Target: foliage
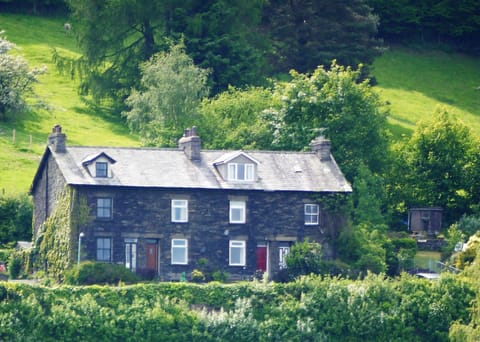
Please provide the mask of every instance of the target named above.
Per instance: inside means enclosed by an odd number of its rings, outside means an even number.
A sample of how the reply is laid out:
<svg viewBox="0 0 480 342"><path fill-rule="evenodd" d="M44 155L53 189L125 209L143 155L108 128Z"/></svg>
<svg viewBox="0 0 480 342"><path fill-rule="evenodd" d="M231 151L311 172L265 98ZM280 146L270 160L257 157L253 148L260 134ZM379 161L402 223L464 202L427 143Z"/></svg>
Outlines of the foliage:
<svg viewBox="0 0 480 342"><path fill-rule="evenodd" d="M296 278L302 275L317 274L321 274L323 265L322 258L322 246L320 243L312 242L307 239L304 241L295 243L291 248L289 253L286 258L287 272L292 279Z"/></svg>
<svg viewBox="0 0 480 342"><path fill-rule="evenodd" d="M479 231L480 231L480 216L476 215L463 215L458 222L458 228L467 238L473 235Z"/></svg>
<svg viewBox="0 0 480 342"><path fill-rule="evenodd" d="M477 177L478 171L473 168L476 156L473 152L474 142L468 127L444 110L438 110L431 120L420 123L413 136L402 144L394 155L398 158L393 169L389 174L389 186L391 204L403 207L422 206L439 206L443 208L444 219L447 224L458 220L463 214L471 211L470 205L472 199L476 192L471 183L471 179ZM399 202L405 203L401 206Z"/></svg>
<svg viewBox="0 0 480 342"><path fill-rule="evenodd" d="M110 284L114 285L120 282L125 283L135 283L140 279L132 272L123 265L90 261L87 261L75 266L67 271L65 274L65 283L72 285L81 285L104 284Z"/></svg>
<svg viewBox="0 0 480 342"><path fill-rule="evenodd" d="M269 89L258 87L252 87L245 89L241 89L229 87L227 91L221 93L212 98L203 100L200 109L202 121L200 125L202 133L202 143L206 148L221 149L270 149L272 142L271 134L262 116L262 112L273 105L272 91Z"/></svg>
<svg viewBox="0 0 480 342"><path fill-rule="evenodd" d="M458 243L463 243L465 240L465 235L459 228L459 224L457 223L453 223L455 224L450 225L446 232L446 238L447 244L442 252L444 258L451 256L454 252L456 247Z"/></svg>
<svg viewBox="0 0 480 342"><path fill-rule="evenodd" d="M194 269L191 274L190 277L191 281L194 282L198 283L203 282L206 280L206 276L205 275L201 270L195 269Z"/></svg>
<svg viewBox="0 0 480 342"><path fill-rule="evenodd" d="M369 275L362 281L323 277L303 277L294 282L286 284L262 283L256 282L229 284L210 283L206 284L177 283L143 284L113 287L101 286L63 286L50 288L0 282L0 340L27 340L31 338L44 341L57 340L102 340L109 341L123 339L127 336L133 340L158 340L173 341L178 340L227 341L250 340L269 341L274 340L297 341L319 340L338 341L372 340L386 341L448 341L449 325L455 321L467 324L469 317L469 304L475 297L475 289L472 284L458 277L443 276L437 283L404 275L396 279L386 279L382 276Z"/></svg>
<svg viewBox="0 0 480 342"><path fill-rule="evenodd" d="M228 272L221 270L217 270L212 273L212 280L215 281L219 282L224 283L228 281L230 277L230 275Z"/></svg>
<svg viewBox="0 0 480 342"><path fill-rule="evenodd" d="M380 273L387 271L387 255L386 246L388 241L386 235L386 227L382 225L374 225L367 223L363 223L357 226L348 226L343 229L338 239L337 245L338 253L340 260L350 265L352 269L351 273L358 275L365 275L367 272Z"/></svg>
<svg viewBox="0 0 480 342"><path fill-rule="evenodd" d="M92 95L98 99L109 98L118 103L128 96L131 88L138 88L140 84L139 66L157 53L166 50L171 41L176 42L183 38L189 54L200 67L212 70L211 84L216 91L226 88L229 84L241 86L258 80L262 63L259 49L263 44L255 30L263 2L259 1L251 1L247 3L238 3L226 0L219 0L206 3L202 1L175 2L137 1L132 0L110 1L99 3L93 0L67 0L72 12L73 25L77 28L78 40L84 54L81 58L71 61L57 55L58 64L64 66L65 71L72 72L82 78L82 93Z"/></svg>
<svg viewBox="0 0 480 342"><path fill-rule="evenodd" d="M28 97L34 95L34 83L38 82L38 76L46 72L46 68L30 68L28 62L22 56L9 54L17 46L6 39L3 31L0 31L0 119L5 121L10 113L14 115L19 112L26 111L28 107L27 100Z"/></svg>
<svg viewBox="0 0 480 342"><path fill-rule="evenodd" d="M388 142L386 127L386 117L381 108L377 94L372 90L367 81L357 83L361 72L338 65L334 62L328 71L323 67L319 67L311 74L303 74L291 71L292 80L287 83L276 82L274 96L282 102L279 107L270 109L266 114L274 138L273 145L276 149L293 150L302 150L324 130L332 143L332 152L348 180L353 180L357 173L358 166L363 164L373 172L380 172L385 166Z"/></svg>
<svg viewBox="0 0 480 342"><path fill-rule="evenodd" d="M370 64L380 53L381 41L375 38L377 31L379 17L372 14L371 8L363 1L344 0L332 2L275 0L269 2L264 12L264 25L270 34L274 49L271 60L277 71L286 71L293 69L303 72L311 72L320 65L328 65L336 58L343 65L355 66L361 63Z"/></svg>
<svg viewBox="0 0 480 342"><path fill-rule="evenodd" d="M480 232L470 237L466 245L466 249L459 252L455 259L455 266L458 268L463 269L467 266L473 263L476 260L477 263L480 261L475 259L480 251Z"/></svg>
<svg viewBox="0 0 480 342"><path fill-rule="evenodd" d="M65 271L71 267L76 259L77 253L77 239L82 225L86 223L89 218L89 209L85 197L79 195L77 191L69 187L65 187L59 197L56 207L45 223L40 227L34 242L34 247L33 256L35 268L43 271L58 280L62 280Z"/></svg>
<svg viewBox="0 0 480 342"><path fill-rule="evenodd" d="M131 110L123 113L126 118L131 130L140 134L146 144L160 146L175 146L179 137L185 128L194 125L198 118L198 108L203 97L209 93L206 85L208 72L194 65L193 61L185 52L184 45L173 45L168 53L160 53L155 55L141 66L142 73L141 90L134 90L126 100L127 105Z"/></svg>
<svg viewBox="0 0 480 342"><path fill-rule="evenodd" d="M8 270L10 279L16 279L19 277L22 267L22 262L20 258L14 253L12 253L9 258L8 263Z"/></svg>
<svg viewBox="0 0 480 342"><path fill-rule="evenodd" d="M7 196L0 193L0 244L6 244L10 242L25 241L31 241L32 233L32 213L33 207L31 199L27 195Z"/></svg>
<svg viewBox="0 0 480 342"><path fill-rule="evenodd" d="M394 2L386 0L368 0L369 5L373 7L375 13L380 17L379 34L390 41L413 43L420 42L424 44L428 42L450 44L461 49L473 52L478 52L478 46L476 46L475 41L480 33L480 25L478 20L480 11L480 4L474 0L465 0L460 2L450 1L431 2L427 0L403 0Z"/></svg>

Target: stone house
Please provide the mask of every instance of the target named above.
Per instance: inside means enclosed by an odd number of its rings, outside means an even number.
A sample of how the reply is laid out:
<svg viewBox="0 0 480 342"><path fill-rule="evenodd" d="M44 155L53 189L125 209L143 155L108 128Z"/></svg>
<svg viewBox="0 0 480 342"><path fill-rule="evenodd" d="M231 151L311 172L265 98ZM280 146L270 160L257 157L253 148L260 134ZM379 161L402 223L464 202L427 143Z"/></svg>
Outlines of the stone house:
<svg viewBox="0 0 480 342"><path fill-rule="evenodd" d="M135 272L149 274L161 280L178 280L200 267L199 259L207 259L210 269L228 272L232 280L251 278L259 270L273 275L285 266L285 258L292 244L307 238L323 244L325 258L335 257L335 240L345 222L343 214L331 209L326 203L334 194L349 194L352 190L330 152L330 141L320 137L312 141L310 152L245 151L203 150L195 128L185 131L176 148L136 148L67 146L66 137L60 126L55 126L30 189L34 199L34 241L44 234L45 224L64 200L65 189L69 190L69 216L82 202L87 209L87 219L71 221L67 231L68 266L75 264L77 252L79 260L94 260L121 264Z"/></svg>

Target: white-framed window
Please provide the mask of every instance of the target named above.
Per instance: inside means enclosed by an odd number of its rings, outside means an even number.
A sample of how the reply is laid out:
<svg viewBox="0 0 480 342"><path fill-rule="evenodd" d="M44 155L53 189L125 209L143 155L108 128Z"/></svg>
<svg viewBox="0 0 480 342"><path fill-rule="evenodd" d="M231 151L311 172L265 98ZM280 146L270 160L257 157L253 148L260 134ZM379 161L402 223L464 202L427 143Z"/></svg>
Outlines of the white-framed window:
<svg viewBox="0 0 480 342"><path fill-rule="evenodd" d="M171 254L171 260L172 264L177 264L184 265L188 264L188 240L186 239L172 239Z"/></svg>
<svg viewBox="0 0 480 342"><path fill-rule="evenodd" d="M319 223L319 205L317 204L305 204L304 209L305 226L306 225L318 225Z"/></svg>
<svg viewBox="0 0 480 342"><path fill-rule="evenodd" d="M237 181L253 181L254 179L254 164L250 163L229 163L228 166L228 180Z"/></svg>
<svg viewBox="0 0 480 342"><path fill-rule="evenodd" d="M229 222L232 223L245 223L246 221L246 201L230 200L229 218Z"/></svg>
<svg viewBox="0 0 480 342"><path fill-rule="evenodd" d="M136 266L137 246L137 239L125 239L125 267L133 272L137 271L136 270Z"/></svg>
<svg viewBox="0 0 480 342"><path fill-rule="evenodd" d="M283 246L279 247L279 267L280 269L284 269L287 268L286 258L290 252L290 247L286 246Z"/></svg>
<svg viewBox="0 0 480 342"><path fill-rule="evenodd" d="M112 198L104 197L100 198L97 198L96 203L97 201L96 212L96 217L99 219L111 219L112 217Z"/></svg>
<svg viewBox="0 0 480 342"><path fill-rule="evenodd" d="M245 266L246 264L246 241L238 240L230 240L229 243L229 265L232 266Z"/></svg>
<svg viewBox="0 0 480 342"><path fill-rule="evenodd" d="M174 199L171 202L171 221L174 222L188 222L188 200L184 200Z"/></svg>
<svg viewBox="0 0 480 342"><path fill-rule="evenodd" d="M102 178L108 177L108 163L106 162L96 162L95 165L95 171L96 177L104 177Z"/></svg>
<svg viewBox="0 0 480 342"><path fill-rule="evenodd" d="M97 238L96 241L96 245L97 243L96 249L97 261L100 261L109 262L113 259L111 259L112 251L112 242L111 238Z"/></svg>

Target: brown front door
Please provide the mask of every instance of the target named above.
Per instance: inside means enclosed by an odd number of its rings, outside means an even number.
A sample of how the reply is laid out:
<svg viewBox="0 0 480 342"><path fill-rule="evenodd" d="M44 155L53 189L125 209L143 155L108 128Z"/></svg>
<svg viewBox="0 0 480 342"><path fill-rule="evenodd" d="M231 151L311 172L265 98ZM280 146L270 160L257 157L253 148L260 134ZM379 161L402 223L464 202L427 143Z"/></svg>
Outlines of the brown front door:
<svg viewBox="0 0 480 342"><path fill-rule="evenodd" d="M156 275L158 268L158 243L156 242L147 242L146 253L147 251L147 269L150 270L154 271Z"/></svg>

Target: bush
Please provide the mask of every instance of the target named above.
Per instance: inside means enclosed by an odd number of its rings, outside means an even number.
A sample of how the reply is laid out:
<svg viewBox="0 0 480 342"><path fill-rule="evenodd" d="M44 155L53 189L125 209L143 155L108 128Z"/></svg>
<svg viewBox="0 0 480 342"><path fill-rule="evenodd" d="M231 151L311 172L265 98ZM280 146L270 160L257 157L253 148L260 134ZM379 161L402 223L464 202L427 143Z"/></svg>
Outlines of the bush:
<svg viewBox="0 0 480 342"><path fill-rule="evenodd" d="M191 281L196 283L205 282L206 277L205 276L203 272L199 270L195 269L194 269L191 274Z"/></svg>
<svg viewBox="0 0 480 342"><path fill-rule="evenodd" d="M139 277L128 269L121 265L88 261L75 266L65 273L65 284L78 285L105 284L118 284L119 282L128 283L134 283L139 281Z"/></svg>
<svg viewBox="0 0 480 342"><path fill-rule="evenodd" d="M11 279L15 279L19 277L22 266L22 262L20 258L14 253L13 252L10 256L8 264L8 268L9 276Z"/></svg>
<svg viewBox="0 0 480 342"><path fill-rule="evenodd" d="M215 282L216 281L224 283L228 281L230 276L228 272L220 270L218 270L212 273L212 278Z"/></svg>
<svg viewBox="0 0 480 342"><path fill-rule="evenodd" d="M297 277L301 275L307 275L312 273L316 274L320 274L323 266L322 255L322 245L315 242L311 242L307 239L302 242L298 242L292 246L290 253L286 256L287 272L293 277Z"/></svg>

